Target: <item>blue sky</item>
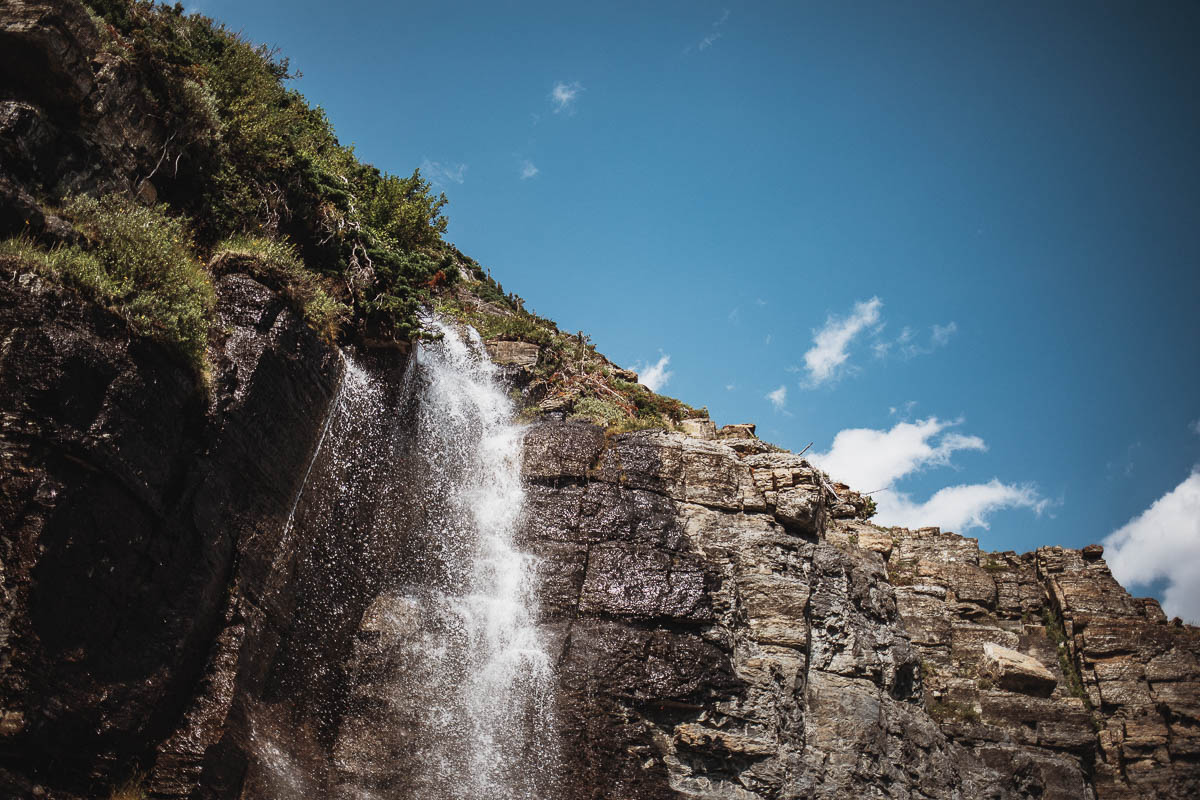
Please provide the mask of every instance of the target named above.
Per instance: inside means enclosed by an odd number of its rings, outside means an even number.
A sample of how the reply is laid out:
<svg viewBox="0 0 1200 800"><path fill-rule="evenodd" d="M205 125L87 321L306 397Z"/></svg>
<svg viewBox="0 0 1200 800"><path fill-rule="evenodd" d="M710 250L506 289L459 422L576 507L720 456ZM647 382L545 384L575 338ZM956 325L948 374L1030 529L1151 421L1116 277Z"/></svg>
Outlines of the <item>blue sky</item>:
<svg viewBox="0 0 1200 800"><path fill-rule="evenodd" d="M877 495L884 521L937 523L979 537L984 548L1026 550L1049 543L1076 547L1110 537L1110 564L1168 601L1168 611L1200 619L1200 526L1200 333L1200 6L1193 3L630 3L390 3L242 2L194 6L256 40L279 46L304 75L296 87L327 111L341 138L381 169L405 174L420 164L449 196L450 239L563 329L584 331L616 362L670 374L661 391L708 408L718 423L757 421L761 436L796 451L809 443L833 474Z"/></svg>

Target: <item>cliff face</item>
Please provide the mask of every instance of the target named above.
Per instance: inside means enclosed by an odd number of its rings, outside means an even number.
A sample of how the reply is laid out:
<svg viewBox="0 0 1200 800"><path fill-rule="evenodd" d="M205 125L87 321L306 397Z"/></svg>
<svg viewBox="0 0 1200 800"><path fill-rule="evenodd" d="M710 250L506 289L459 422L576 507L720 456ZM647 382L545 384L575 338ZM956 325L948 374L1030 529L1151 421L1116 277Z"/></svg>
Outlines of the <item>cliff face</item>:
<svg viewBox="0 0 1200 800"><path fill-rule="evenodd" d="M678 430L615 434L562 416L594 390L629 423L668 425L691 408L653 396L583 343L567 353L564 337L521 318L498 325L492 351L526 399L548 413L528 429L524 449L526 500L519 545L539 557L541 620L555 662L556 798L781 798L804 797L1182 798L1200 795L1200 631L1165 619L1155 601L1131 598L1112 578L1098 548L988 554L974 540L935 530L882 529L864 520L864 499L753 436L753 428L686 419ZM212 277L218 300L204 378L114 315L12 256L0 260L0 792L10 797L103 797L131 775L143 796L207 798L397 797L413 733L380 725L380 693L416 647L380 621L399 606L395 576L422 572L411 532L424 512L412 491L415 438L404 348L359 350L371 386L279 296L231 259ZM117 191L149 198L171 121L148 111L138 76L104 48L94 21L78 4L8 2L0 17L0 234L26 230L51 242L79 238L45 199L71 192ZM509 313L468 293L459 305L485 315Z"/></svg>
<svg viewBox="0 0 1200 800"><path fill-rule="evenodd" d="M525 466L532 484L527 541L546 561L546 613L559 638L565 752L572 755L566 797L1149 797L1191 796L1200 786L1195 757L1200 645L1195 627L1169 625L1153 600L1134 600L1113 580L1098 553L1047 548L1030 555L981 554L974 540L935 530L882 529L861 521L805 461L789 454L758 453L747 439L692 438L679 434L637 433L608 438L587 425L545 424L530 432Z"/></svg>

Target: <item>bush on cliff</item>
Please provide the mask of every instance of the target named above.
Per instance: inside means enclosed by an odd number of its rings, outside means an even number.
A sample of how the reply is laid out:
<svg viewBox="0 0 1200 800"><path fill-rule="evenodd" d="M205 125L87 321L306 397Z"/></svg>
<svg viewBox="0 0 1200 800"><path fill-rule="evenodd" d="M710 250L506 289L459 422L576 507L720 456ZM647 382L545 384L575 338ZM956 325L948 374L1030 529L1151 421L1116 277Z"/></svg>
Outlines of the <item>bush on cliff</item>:
<svg viewBox="0 0 1200 800"><path fill-rule="evenodd" d="M75 289L124 317L135 331L166 344L197 370L203 372L210 319L214 309L214 294L210 276L195 255L187 220L171 216L164 206L143 207L117 195L98 199L83 196L70 199L61 212L87 239L88 247L70 246L47 250L23 239L12 239L0 244L1 254L18 257L41 273Z"/></svg>
<svg viewBox="0 0 1200 800"><path fill-rule="evenodd" d="M161 198L178 211L192 217L201 249L238 235L290 240L296 244L298 258L310 271L336 278L342 300L354 309L354 321L372 334L407 339L417 334L416 312L438 280L453 280L452 249L440 239L446 230L445 200L416 170L409 176L389 175L359 161L350 147L340 145L325 114L284 84L291 78L288 61L199 14L186 14L181 5L163 6L139 0L85 0L109 41L107 50L132 66L143 80L170 132L158 165L150 175Z"/></svg>
<svg viewBox="0 0 1200 800"><path fill-rule="evenodd" d="M295 247L288 243L268 238L241 235L229 238L216 248L211 264L214 271L222 271L234 266L281 293L304 317L307 323L329 341L336 340L341 324L350 314L349 307L335 298L326 287L321 277L307 270L299 258Z"/></svg>

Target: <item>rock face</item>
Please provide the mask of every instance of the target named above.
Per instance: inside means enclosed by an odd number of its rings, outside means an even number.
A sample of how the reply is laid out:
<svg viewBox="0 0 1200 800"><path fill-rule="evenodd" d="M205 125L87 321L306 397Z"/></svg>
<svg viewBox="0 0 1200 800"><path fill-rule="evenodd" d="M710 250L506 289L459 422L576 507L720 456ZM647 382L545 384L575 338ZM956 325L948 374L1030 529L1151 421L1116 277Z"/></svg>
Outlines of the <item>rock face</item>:
<svg viewBox="0 0 1200 800"><path fill-rule="evenodd" d="M1134 601L1114 582L1097 554L1049 549L1025 556L980 553L974 540L935 530L880 529L850 515L858 496L831 485L804 460L786 453L740 452L710 439L648 431L605 438L596 427L551 422L530 429L525 470L531 484L525 544L543 559L543 614L559 645L563 798L991 797L1185 797L1194 794L1200 774L1195 757L1198 637L1195 628L1167 625L1153 601ZM743 429L724 434L732 444L753 434Z"/></svg>
<svg viewBox="0 0 1200 800"><path fill-rule="evenodd" d="M868 500L754 436L754 426L687 420L683 433L645 432L611 436L586 423L548 422L530 427L524 449L528 493L521 544L540 558L541 623L555 647L561 771L554 799L759 798L1186 798L1200 796L1200 630L1167 620L1155 601L1130 597L1111 576L1099 547L982 554L975 540L934 529L883 529L867 522ZM381 790L393 776L375 754L409 746L407 730L377 730L378 693L409 643L378 621L407 609L388 579L421 571L420 559L398 566L394 556L421 509L407 493L412 442L402 352L359 354L372 379L370 387L271 290L235 269L216 278L219 304L204 380L116 318L10 260L0 266L0 796L68 800L100 796L135 773L152 798L329 797L330 774L349 776L355 792ZM0 236L27 230L49 242L75 235L42 204L66 193L187 194L186 180L151 174L170 146L170 121L152 113L131 69L103 50L102 32L80 4L12 1L0 5ZM520 376L545 355L532 343L492 342L492 357Z"/></svg>
<svg viewBox="0 0 1200 800"><path fill-rule="evenodd" d="M5 343L0 371L3 417L0 522L4 530L2 631L6 650L0 677L3 748L38 771L43 768L81 787L104 775L106 762L124 763L169 732L191 697L214 640L227 622L231 586L259 587L271 562L340 373L340 361L271 292L242 275L227 275L220 284L220 320L228 332L215 346L211 392L161 348L130 336L122 321L10 265L0 268L0 331Z"/></svg>

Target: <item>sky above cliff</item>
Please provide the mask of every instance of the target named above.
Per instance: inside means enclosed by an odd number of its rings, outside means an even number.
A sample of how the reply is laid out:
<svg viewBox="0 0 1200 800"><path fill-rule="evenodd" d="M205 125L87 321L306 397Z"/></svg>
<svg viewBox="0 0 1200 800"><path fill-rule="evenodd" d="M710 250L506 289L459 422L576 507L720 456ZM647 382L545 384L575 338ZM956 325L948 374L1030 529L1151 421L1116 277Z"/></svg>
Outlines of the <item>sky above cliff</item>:
<svg viewBox="0 0 1200 800"><path fill-rule="evenodd" d="M382 169L403 174L417 166L449 196L450 238L538 312L590 335L600 350L672 395L708 408L718 423L755 421L763 437L795 451L805 447L832 475L876 496L884 524L934 525L979 537L984 548L1019 550L1104 541L1117 576L1165 600L1168 613L1200 620L1200 133L1200 7L1193 3L653 3L366 3L220 1L190 6L281 50L304 75L295 86L327 111L343 141Z"/></svg>

